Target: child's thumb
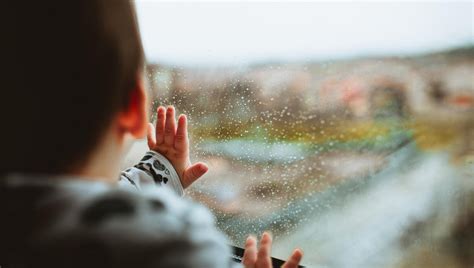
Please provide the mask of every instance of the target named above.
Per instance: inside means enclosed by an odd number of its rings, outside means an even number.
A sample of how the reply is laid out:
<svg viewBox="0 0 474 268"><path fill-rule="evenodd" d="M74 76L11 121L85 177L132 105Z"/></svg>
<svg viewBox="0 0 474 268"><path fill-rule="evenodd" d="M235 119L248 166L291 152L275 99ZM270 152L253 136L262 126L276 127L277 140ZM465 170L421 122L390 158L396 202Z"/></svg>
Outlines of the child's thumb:
<svg viewBox="0 0 474 268"><path fill-rule="evenodd" d="M192 165L185 170L183 177L183 187L186 188L199 178L205 174L208 170L208 166L201 162L199 162Z"/></svg>
<svg viewBox="0 0 474 268"><path fill-rule="evenodd" d="M156 144L155 132L155 128L154 128L153 124L149 123L148 125L147 134L147 140L148 146L150 149L150 150L154 148Z"/></svg>

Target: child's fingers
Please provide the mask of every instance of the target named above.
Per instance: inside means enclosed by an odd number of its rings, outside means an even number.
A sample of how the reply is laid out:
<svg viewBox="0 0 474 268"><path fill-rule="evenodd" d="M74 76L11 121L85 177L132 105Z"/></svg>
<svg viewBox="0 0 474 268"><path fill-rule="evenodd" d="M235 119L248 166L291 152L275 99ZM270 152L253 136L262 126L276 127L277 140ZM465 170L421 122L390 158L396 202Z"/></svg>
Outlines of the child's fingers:
<svg viewBox="0 0 474 268"><path fill-rule="evenodd" d="M257 261L256 266L259 268L270 268L272 267L271 256L270 258L271 251L272 239L269 233L265 232L264 232L261 239L260 243L260 247L257 256Z"/></svg>
<svg viewBox="0 0 474 268"><path fill-rule="evenodd" d="M174 107L169 105L166 111L166 118L164 132L164 143L168 145L173 146L174 144L174 140L176 132L175 111Z"/></svg>
<svg viewBox="0 0 474 268"><path fill-rule="evenodd" d="M256 240L253 236L249 236L246 240L244 254L242 260L242 264L243 264L245 268L255 268L255 266L257 259L257 244Z"/></svg>
<svg viewBox="0 0 474 268"><path fill-rule="evenodd" d="M156 132L156 145L159 145L163 143L164 142L164 138L165 118L165 110L167 110L163 107L161 106L157 109L157 113Z"/></svg>
<svg viewBox="0 0 474 268"><path fill-rule="evenodd" d="M282 268L297 268L302 259L303 255L303 252L299 249L295 249L292 254L288 259L282 266Z"/></svg>
<svg viewBox="0 0 474 268"><path fill-rule="evenodd" d="M187 119L185 115L180 115L178 119L178 124L175 139L175 147L178 151L183 152L187 152L189 148L188 147L188 142L187 123Z"/></svg>
<svg viewBox="0 0 474 268"><path fill-rule="evenodd" d="M155 129L152 123L148 123L147 136L147 140L148 146L151 150L152 149L155 147L156 143Z"/></svg>
<svg viewBox="0 0 474 268"><path fill-rule="evenodd" d="M183 188L186 188L202 176L208 171L208 166L201 162L199 162L194 164L189 167L184 171L182 185L183 183Z"/></svg>

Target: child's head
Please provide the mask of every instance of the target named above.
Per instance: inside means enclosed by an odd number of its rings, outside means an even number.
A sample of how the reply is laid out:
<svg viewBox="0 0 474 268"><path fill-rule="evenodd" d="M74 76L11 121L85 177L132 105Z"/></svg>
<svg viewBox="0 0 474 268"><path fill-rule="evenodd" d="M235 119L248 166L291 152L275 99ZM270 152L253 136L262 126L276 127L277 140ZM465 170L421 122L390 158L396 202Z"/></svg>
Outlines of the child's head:
<svg viewBox="0 0 474 268"><path fill-rule="evenodd" d="M142 108L136 106L144 102L143 87L140 80L143 64L143 53L134 10L129 0L47 0L45 1L7 1L1 11L7 31L2 37L2 70L1 125L1 151L2 156L0 174L9 172L60 173L68 172L85 163L113 123L115 128L124 127L124 132L131 131L138 136L143 134L146 122L137 121L137 111ZM127 114L132 110L134 114Z"/></svg>

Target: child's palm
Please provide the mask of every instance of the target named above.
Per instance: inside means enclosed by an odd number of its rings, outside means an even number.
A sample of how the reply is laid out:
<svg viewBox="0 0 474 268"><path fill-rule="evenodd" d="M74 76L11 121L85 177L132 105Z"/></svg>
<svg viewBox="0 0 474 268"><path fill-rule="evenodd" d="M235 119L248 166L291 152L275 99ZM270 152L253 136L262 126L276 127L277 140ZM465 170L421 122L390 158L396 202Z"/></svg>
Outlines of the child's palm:
<svg viewBox="0 0 474 268"><path fill-rule="evenodd" d="M197 163L192 166L189 156L189 143L187 129L187 120L185 115L180 115L176 125L175 116L175 109L171 106L166 109L164 107L160 106L157 111L157 122L155 127L150 122L147 137L149 149L158 152L167 158L173 165L180 178L183 188L186 188L208 171L208 167L203 163Z"/></svg>

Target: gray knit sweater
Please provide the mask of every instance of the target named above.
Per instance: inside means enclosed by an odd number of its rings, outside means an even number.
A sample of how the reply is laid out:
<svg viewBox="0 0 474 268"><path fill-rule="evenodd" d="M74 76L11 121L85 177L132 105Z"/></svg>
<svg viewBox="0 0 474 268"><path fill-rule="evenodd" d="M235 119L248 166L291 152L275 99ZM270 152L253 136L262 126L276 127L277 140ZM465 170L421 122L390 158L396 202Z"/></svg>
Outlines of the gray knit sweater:
<svg viewBox="0 0 474 268"><path fill-rule="evenodd" d="M173 167L166 158L154 152L148 152L139 164L121 173L118 186L81 178L36 176L27 176L19 174L10 174L0 181L0 268L29 267L157 267L225 267L234 266L230 258L230 253L225 236L216 229L213 216L206 208L182 198L183 190L178 176Z"/></svg>

